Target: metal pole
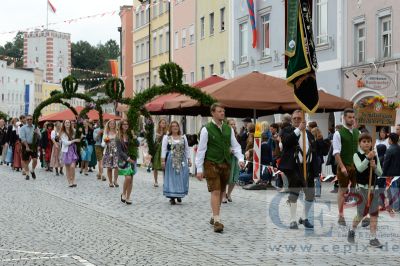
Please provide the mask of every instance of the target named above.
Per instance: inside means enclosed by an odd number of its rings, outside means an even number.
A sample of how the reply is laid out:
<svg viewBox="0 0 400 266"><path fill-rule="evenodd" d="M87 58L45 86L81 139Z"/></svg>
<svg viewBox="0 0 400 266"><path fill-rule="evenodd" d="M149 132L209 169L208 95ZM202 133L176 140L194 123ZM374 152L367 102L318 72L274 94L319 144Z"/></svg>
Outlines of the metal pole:
<svg viewBox="0 0 400 266"><path fill-rule="evenodd" d="M48 7L49 9L48 4L48 0L46 0L46 12L47 10L46 15L46 28L48 31Z"/></svg>
<svg viewBox="0 0 400 266"><path fill-rule="evenodd" d="M149 82L149 87L151 87L151 0L149 0L149 33L148 31L149 37L149 64L148 68Z"/></svg>
<svg viewBox="0 0 400 266"><path fill-rule="evenodd" d="M172 35L171 30L171 3L169 0L168 4L169 8L168 11L169 15L168 13L169 19L169 41L168 39L169 43L169 52L168 50L169 56L169 62L171 62L171 33Z"/></svg>
<svg viewBox="0 0 400 266"><path fill-rule="evenodd" d="M120 70L119 72L121 77L122 75L123 68L122 55L122 26L120 27L118 27L118 31L120 34L120 49L119 53L120 57Z"/></svg>

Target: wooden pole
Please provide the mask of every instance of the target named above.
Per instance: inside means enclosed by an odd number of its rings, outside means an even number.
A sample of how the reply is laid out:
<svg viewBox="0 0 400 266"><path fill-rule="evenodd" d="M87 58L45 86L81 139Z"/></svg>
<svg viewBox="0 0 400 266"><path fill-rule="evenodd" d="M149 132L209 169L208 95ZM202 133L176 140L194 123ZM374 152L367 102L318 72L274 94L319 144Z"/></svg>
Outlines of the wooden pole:
<svg viewBox="0 0 400 266"><path fill-rule="evenodd" d="M371 201L371 191L372 181L373 169L371 165L370 167L369 176L368 193L368 198L367 205L369 208ZM376 138L376 126L373 126L372 139L372 144L371 151L375 150L374 149ZM376 166L378 162L375 162ZM379 159L378 157L377 159Z"/></svg>
<svg viewBox="0 0 400 266"><path fill-rule="evenodd" d="M306 164L307 166L306 149L306 129L304 128L302 133L303 149L303 169L304 179L307 183L307 171ZM305 113L303 110L302 115L302 122L305 122Z"/></svg>

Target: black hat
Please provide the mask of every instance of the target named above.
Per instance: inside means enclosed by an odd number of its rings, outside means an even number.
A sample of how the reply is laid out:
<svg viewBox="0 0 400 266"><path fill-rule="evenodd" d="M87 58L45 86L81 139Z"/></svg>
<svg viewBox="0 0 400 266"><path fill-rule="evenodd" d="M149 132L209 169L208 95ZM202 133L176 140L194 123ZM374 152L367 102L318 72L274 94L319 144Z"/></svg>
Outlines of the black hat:
<svg viewBox="0 0 400 266"><path fill-rule="evenodd" d="M244 122L251 123L252 121L252 119L250 117L247 117L241 121Z"/></svg>

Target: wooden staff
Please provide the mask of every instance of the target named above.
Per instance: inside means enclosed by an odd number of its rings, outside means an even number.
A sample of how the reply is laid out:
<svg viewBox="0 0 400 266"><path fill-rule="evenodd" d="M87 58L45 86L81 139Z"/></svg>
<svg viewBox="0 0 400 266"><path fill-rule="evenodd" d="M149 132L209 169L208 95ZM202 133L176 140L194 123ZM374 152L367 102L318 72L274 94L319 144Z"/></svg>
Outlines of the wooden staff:
<svg viewBox="0 0 400 266"><path fill-rule="evenodd" d="M371 199L371 191L372 181L373 169L371 165L370 166L369 176L368 193L368 199L367 204L368 208L370 207ZM376 126L373 126L372 143L371 151L375 150L374 149L376 138ZM378 163L376 160L375 164L377 167L377 163ZM379 158L376 156L378 161ZM375 159L375 158L376 157L372 158Z"/></svg>
<svg viewBox="0 0 400 266"><path fill-rule="evenodd" d="M307 171L306 166L307 162L306 153L306 129L304 128L302 133L303 149L303 170L304 178L307 184ZM302 115L302 122L305 122L305 113L303 110Z"/></svg>

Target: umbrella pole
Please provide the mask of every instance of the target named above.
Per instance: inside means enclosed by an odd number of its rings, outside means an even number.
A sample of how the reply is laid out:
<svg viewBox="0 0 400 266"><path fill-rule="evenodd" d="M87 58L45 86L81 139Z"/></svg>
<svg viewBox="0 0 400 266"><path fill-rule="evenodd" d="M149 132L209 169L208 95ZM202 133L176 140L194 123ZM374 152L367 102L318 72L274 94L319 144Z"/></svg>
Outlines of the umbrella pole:
<svg viewBox="0 0 400 266"><path fill-rule="evenodd" d="M256 109L253 109L253 115L254 123L256 123L257 119L256 113Z"/></svg>
<svg viewBox="0 0 400 266"><path fill-rule="evenodd" d="M303 147L303 172L304 178L307 184L307 172L306 165L307 161L306 154L306 129L303 129L302 135ZM302 119L305 123L305 113L303 110L302 115Z"/></svg>

